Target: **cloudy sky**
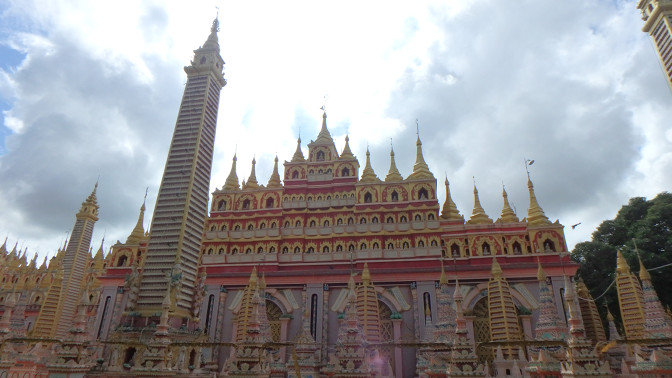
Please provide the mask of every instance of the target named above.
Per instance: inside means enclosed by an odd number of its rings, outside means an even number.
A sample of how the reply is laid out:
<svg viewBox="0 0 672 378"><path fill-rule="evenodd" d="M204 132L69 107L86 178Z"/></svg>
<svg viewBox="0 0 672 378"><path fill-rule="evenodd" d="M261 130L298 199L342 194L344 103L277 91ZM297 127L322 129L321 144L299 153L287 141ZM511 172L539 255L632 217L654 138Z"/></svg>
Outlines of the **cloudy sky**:
<svg viewBox="0 0 672 378"><path fill-rule="evenodd" d="M325 94L329 128L340 150L349 134L352 150L363 162L368 144L375 172L383 178L388 170L390 142L394 145L399 170L405 176L411 172L415 157L416 118L427 162L438 179L442 204L444 176L449 178L453 197L463 215L470 216L473 206L473 183L477 184L483 206L493 219L500 214L502 183L521 218L527 215L528 201L524 158L536 160L530 171L538 199L549 218L564 223L569 246L587 239L600 221L611 218L631 196L651 197L672 187L672 97L634 1L605 0L437 1L390 2L332 1L279 2L169 1L118 1L113 4L83 0L0 0L0 234L33 254L52 255L72 228L75 214L97 180L100 217L94 232L94 250L105 236L105 250L117 239L125 240L134 226L147 186L148 227L186 77L182 69L205 40L218 7L221 26L219 38L228 84L222 91L211 189L223 186L235 150L238 155L238 177L247 177L256 154L258 180L268 180L276 152L281 161L291 159L299 133L305 144L318 134Z"/></svg>

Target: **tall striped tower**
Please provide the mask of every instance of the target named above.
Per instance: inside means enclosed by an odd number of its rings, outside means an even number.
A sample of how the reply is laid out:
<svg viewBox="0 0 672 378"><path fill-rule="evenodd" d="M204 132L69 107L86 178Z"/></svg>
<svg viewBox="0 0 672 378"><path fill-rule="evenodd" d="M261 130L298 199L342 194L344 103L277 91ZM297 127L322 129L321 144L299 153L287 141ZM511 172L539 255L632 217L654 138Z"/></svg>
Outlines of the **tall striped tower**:
<svg viewBox="0 0 672 378"><path fill-rule="evenodd" d="M516 309L508 282L502 277L503 272L495 257L493 259L491 272L492 276L488 283L488 288L491 341L517 341L521 339L521 334ZM514 355L518 350L507 346L505 353L506 357Z"/></svg>
<svg viewBox="0 0 672 378"><path fill-rule="evenodd" d="M68 243L63 258L60 275L63 280L56 280L50 287L35 324L32 335L36 337L59 338L65 337L72 326L72 320L75 315L82 293L84 275L91 257L89 251L94 225L98 218L98 208L96 194L97 182L92 192L84 202L76 216L76 220Z"/></svg>
<svg viewBox="0 0 672 378"><path fill-rule="evenodd" d="M377 294L375 287L370 278L370 274L367 263L365 263L362 272L362 283L356 287L356 296L357 300L356 305L358 318L360 322L366 341L373 344L381 342L379 312Z"/></svg>
<svg viewBox="0 0 672 378"><path fill-rule="evenodd" d="M661 67L665 73L668 85L672 86L672 0L640 0L636 7L641 10L642 18L645 22L642 30L651 36L660 60Z"/></svg>
<svg viewBox="0 0 672 378"><path fill-rule="evenodd" d="M637 338L643 336L644 328L644 312L643 293L640 283L636 277L631 271L625 259L620 251L617 251L616 283L621 315L626 338Z"/></svg>
<svg viewBox="0 0 672 378"><path fill-rule="evenodd" d="M177 316L190 316L191 300L193 296L200 254L201 241L207 209L212 160L220 92L226 84L223 74L224 61L221 57L217 35L219 24L217 18L212 25L210 34L203 46L194 51L194 58L190 65L184 68L187 75L187 80L152 220L149 243L143 271L137 309L144 316L161 311L167 282L171 285L171 301Z"/></svg>

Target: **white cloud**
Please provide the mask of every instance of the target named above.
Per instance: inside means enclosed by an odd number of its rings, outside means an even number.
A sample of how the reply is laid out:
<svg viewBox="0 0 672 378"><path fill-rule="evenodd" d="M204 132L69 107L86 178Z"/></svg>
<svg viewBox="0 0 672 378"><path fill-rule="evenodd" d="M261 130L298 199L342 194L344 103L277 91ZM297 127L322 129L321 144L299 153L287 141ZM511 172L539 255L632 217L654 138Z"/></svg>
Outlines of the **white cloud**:
<svg viewBox="0 0 672 378"><path fill-rule="evenodd" d="M383 178L389 166L389 141L392 137L399 170L407 176L415 160L415 118L419 120L426 160L439 180L439 198L443 198L443 172L447 172L454 198L465 217L471 215L473 175L476 179L484 208L494 219L500 214L502 181L521 217L525 216L528 201L523 157L538 160L530 169L540 203L549 217L569 225L580 222L582 226L566 231L570 245L587 238L600 221L611 217L631 196L650 195L669 188L670 155L669 110L670 94L632 2L523 2L515 6L499 1L437 1L391 5L381 2L299 3L245 2L222 5L214 1L189 4L178 1L123 1L114 5L81 1L9 1L1 17L7 27L0 29L2 41L27 55L21 65L3 73L0 92L13 102L4 123L16 133L6 139L8 153L0 158L0 201L7 209L0 225L12 238L30 240L40 253L52 253L74 220L74 214L100 174L101 217L94 240L106 233L108 242L125 238L134 225L145 187L150 186L147 208L152 210L185 78L182 68L207 36L216 5L220 5L220 43L228 84L222 92L211 188L222 186L229 172L234 151L238 154L238 178L249 176L252 157L256 155L258 181L268 180L276 152L281 162L291 159L300 132L304 145L318 134L323 96L327 94L328 125L340 149L349 133L351 147L363 166L367 143L371 148L373 168Z"/></svg>

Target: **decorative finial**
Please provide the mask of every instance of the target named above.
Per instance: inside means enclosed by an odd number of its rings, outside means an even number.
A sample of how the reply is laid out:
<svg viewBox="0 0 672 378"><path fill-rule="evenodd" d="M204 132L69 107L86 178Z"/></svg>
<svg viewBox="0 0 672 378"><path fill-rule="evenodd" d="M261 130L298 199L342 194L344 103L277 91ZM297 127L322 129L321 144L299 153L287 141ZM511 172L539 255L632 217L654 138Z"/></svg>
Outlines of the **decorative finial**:
<svg viewBox="0 0 672 378"><path fill-rule="evenodd" d="M530 174L529 169L528 167L534 164L535 160L534 159L530 159L524 158L524 163L526 171L528 178L529 181L530 179Z"/></svg>
<svg viewBox="0 0 672 378"><path fill-rule="evenodd" d="M417 118L416 119L416 136L420 137L419 136L419 122Z"/></svg>

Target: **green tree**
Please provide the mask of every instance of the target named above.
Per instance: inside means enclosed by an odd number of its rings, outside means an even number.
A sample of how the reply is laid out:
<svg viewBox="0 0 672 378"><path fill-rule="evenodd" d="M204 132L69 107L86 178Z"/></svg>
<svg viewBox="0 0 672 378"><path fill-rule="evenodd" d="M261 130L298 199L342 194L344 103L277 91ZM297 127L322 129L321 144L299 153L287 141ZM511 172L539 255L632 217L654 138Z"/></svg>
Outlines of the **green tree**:
<svg viewBox="0 0 672 378"><path fill-rule="evenodd" d="M636 248L645 266L650 272L653 284L663 305L668 306L672 305L672 272L672 266L660 269L654 269L672 262L672 193L664 192L650 200L640 197L633 198L619 210L615 219L603 221L592 235L592 240L577 244L572 252L572 259L580 264L577 274L585 283L598 304L604 320L606 320L605 304L620 324L620 315L617 294L615 286L610 286L615 277L617 249L621 251L635 274L639 272Z"/></svg>

